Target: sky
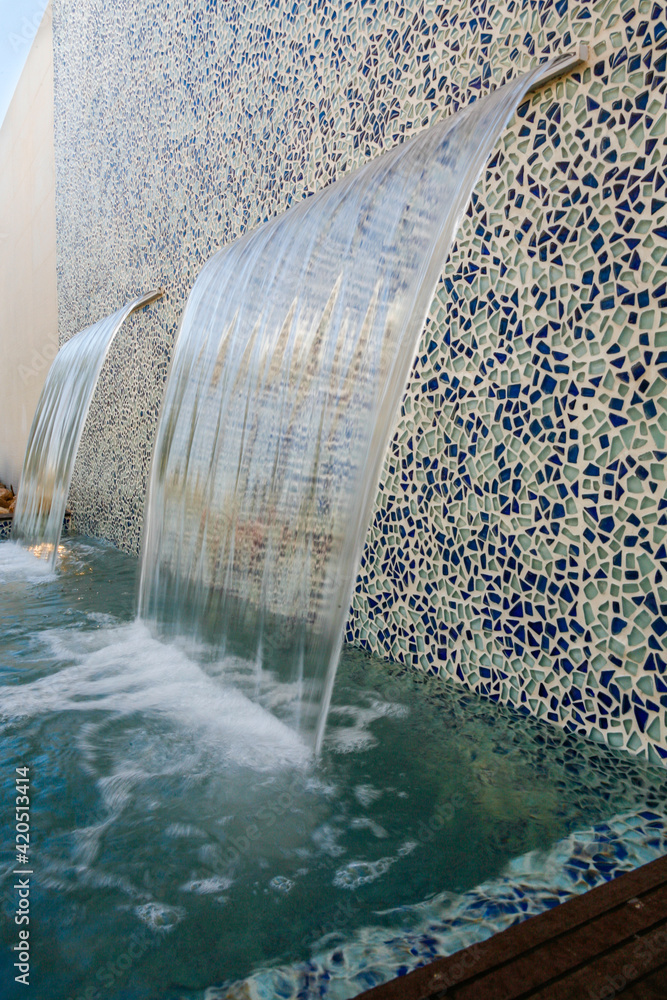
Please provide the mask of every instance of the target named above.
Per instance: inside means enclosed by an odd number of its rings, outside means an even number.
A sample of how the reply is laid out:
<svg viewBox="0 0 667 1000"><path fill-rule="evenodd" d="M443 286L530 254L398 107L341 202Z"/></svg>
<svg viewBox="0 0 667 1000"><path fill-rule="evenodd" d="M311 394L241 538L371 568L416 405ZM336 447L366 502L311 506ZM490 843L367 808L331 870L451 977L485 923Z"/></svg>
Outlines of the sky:
<svg viewBox="0 0 667 1000"><path fill-rule="evenodd" d="M0 0L0 126L4 119L25 61L47 5L47 0Z"/></svg>

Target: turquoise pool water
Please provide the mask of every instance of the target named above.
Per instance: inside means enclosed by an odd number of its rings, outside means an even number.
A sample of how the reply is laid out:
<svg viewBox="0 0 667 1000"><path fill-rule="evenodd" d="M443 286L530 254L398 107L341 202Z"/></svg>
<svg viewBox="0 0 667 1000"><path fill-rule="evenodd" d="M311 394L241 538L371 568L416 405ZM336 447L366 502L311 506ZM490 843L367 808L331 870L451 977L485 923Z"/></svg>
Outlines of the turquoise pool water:
<svg viewBox="0 0 667 1000"><path fill-rule="evenodd" d="M450 951L663 851L666 772L585 742L451 687L347 648L340 665L323 753L314 761L299 738L273 714L294 692L237 655L211 661L206 649L159 643L135 616L137 563L106 544L74 537L63 542L57 574L10 542L0 543L2 658L0 709L3 770L1 982L10 984L6 996L25 996L25 987L15 982L13 946L18 940L14 804L16 768L30 768L30 995L53 1000L183 1000L276 996L351 996L442 951Z"/></svg>

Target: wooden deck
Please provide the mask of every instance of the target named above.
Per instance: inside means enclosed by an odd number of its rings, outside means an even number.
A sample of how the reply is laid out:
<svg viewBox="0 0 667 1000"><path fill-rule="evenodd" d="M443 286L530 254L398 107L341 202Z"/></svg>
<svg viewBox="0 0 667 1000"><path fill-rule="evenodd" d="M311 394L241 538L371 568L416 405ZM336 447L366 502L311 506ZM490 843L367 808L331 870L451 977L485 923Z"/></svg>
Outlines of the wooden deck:
<svg viewBox="0 0 667 1000"><path fill-rule="evenodd" d="M474 945L447 958L439 959L405 976L365 992L357 1000L471 1000L607 1000L618 997L628 1000L667 1000L667 857L663 857L500 933L478 945Z"/></svg>

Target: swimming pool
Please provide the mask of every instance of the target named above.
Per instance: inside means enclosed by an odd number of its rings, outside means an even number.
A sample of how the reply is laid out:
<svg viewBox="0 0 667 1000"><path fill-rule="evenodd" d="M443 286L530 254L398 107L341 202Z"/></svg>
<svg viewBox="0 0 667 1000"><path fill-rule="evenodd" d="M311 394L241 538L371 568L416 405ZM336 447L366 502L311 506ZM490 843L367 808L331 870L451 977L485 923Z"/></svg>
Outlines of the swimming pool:
<svg viewBox="0 0 667 1000"><path fill-rule="evenodd" d="M137 561L105 543L71 536L62 542L57 572L10 542L0 542L3 652L0 718L4 771L2 976L20 997L11 950L17 940L16 837L13 808L16 768L28 768L30 807L30 981L36 997L208 1000L247 997L351 997L438 954L448 953L664 852L666 772L584 741L444 683L346 648L340 663L323 751L317 760L291 728L278 720L280 705L294 695L284 683L239 655L212 659L206 648L159 642L135 616Z"/></svg>

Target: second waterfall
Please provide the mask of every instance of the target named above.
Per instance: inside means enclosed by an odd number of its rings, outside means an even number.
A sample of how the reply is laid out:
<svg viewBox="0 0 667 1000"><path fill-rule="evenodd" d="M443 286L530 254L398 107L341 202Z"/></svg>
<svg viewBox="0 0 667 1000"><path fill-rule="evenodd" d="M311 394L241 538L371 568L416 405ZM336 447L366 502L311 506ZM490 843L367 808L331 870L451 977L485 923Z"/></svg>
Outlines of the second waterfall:
<svg viewBox="0 0 667 1000"><path fill-rule="evenodd" d="M216 254L203 269L187 302L166 391L153 461L144 534L139 613L156 623L161 635L183 635L245 674L260 699L267 676L280 680L281 703L267 706L302 731L317 749L321 741L351 595L388 440L445 258L475 183L498 136L528 89L553 69L553 62L544 64L368 164Z"/></svg>

